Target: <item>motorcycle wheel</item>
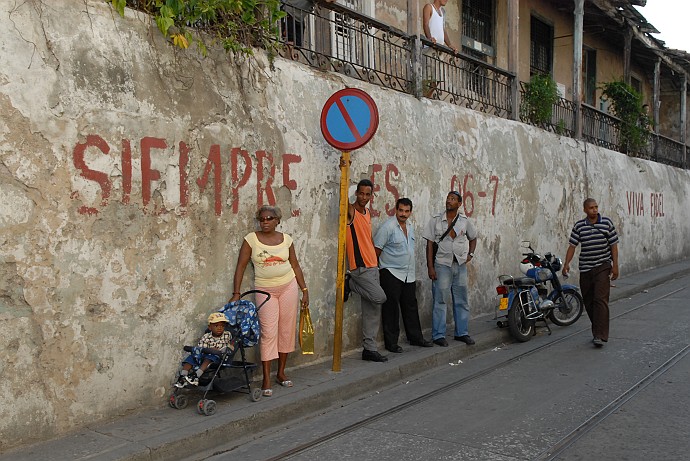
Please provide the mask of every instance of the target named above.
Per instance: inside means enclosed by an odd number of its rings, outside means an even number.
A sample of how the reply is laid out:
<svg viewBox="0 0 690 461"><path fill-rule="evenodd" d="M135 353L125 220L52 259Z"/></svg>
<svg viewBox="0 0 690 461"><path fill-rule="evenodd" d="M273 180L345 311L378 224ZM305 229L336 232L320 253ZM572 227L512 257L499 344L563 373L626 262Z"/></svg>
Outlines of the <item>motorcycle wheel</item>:
<svg viewBox="0 0 690 461"><path fill-rule="evenodd" d="M573 324L579 319L583 312L584 308L584 302L582 296L575 289L564 289L562 297L556 297L554 300L554 308L548 315L549 319L555 324L559 326L568 326ZM565 298L565 303L564 305L563 298Z"/></svg>
<svg viewBox="0 0 690 461"><path fill-rule="evenodd" d="M535 324L534 320L526 319L518 298L516 297L513 301L512 305L508 312L508 326L511 334L518 342L528 342L534 334Z"/></svg>

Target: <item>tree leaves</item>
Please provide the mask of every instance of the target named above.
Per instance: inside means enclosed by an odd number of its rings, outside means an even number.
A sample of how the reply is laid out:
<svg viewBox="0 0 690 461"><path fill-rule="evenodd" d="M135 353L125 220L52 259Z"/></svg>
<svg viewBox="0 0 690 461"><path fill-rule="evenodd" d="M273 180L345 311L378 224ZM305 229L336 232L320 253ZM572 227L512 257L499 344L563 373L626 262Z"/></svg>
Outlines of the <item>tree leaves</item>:
<svg viewBox="0 0 690 461"><path fill-rule="evenodd" d="M185 49L194 41L200 53L205 56L207 52L206 41L217 42L227 51L238 52L248 55L253 54L252 46L260 46L266 49L270 55L274 54L279 46L278 20L286 14L280 10L281 0L110 0L113 7L122 17L126 6L142 11L151 15L163 36L169 39L174 46Z"/></svg>

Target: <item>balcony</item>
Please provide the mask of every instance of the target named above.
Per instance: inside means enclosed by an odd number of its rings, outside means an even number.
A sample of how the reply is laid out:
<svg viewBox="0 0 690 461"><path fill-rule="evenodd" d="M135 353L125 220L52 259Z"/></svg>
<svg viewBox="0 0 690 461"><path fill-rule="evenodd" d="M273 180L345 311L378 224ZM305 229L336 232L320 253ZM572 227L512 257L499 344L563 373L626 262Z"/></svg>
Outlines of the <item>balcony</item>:
<svg viewBox="0 0 690 461"><path fill-rule="evenodd" d="M280 23L280 39L283 45L283 57L323 70L341 73L347 76L415 96L439 100L503 118L518 119L524 123L530 122L518 100L525 89L514 74L462 53L455 53L447 47L432 43L424 38L408 34L336 3L316 4L314 11L305 11L292 7L287 7L288 16ZM582 103L582 137L586 142L633 156L688 169L687 152L690 146L651 132L648 144L637 152L630 151L620 140L620 119ZM539 128L564 136L575 137L576 104L560 97L554 107L551 121L539 124Z"/></svg>

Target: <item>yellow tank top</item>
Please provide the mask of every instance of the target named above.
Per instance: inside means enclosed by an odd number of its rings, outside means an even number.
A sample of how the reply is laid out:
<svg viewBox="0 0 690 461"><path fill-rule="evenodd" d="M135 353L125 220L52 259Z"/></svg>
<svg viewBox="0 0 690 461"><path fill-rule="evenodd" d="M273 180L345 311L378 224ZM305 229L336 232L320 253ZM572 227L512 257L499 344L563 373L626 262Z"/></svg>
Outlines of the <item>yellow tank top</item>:
<svg viewBox="0 0 690 461"><path fill-rule="evenodd" d="M284 285L291 281L296 276L289 261L289 248L294 242L288 234L283 233L283 242L278 245L266 245L260 242L256 236L255 231L246 235L245 239L252 249L252 253L251 257L255 273L255 286L260 287L272 287Z"/></svg>

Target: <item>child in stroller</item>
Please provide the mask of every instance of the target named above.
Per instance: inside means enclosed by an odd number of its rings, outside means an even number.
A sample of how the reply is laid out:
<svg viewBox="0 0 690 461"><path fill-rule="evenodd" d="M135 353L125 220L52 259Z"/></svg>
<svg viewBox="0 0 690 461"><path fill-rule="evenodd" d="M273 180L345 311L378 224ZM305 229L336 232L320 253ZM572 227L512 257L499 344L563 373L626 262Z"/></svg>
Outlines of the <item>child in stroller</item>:
<svg viewBox="0 0 690 461"><path fill-rule="evenodd" d="M197 346L184 346L184 350L192 354L183 361L182 368L168 400L170 407L183 410L188 404L188 392L193 391L202 391L203 395L196 405L198 413L209 416L216 412L216 402L206 398L209 391L225 393L235 391L248 393L253 401L258 401L263 393L260 388L251 388L252 375L258 366L254 363L248 362L245 355L245 349L256 345L259 339L258 311L270 297L269 293L257 290L251 290L242 294L241 298L251 293L261 293L267 297L258 307L248 300L241 299L235 302L229 303L209 316L208 325L210 331L203 335ZM235 361L238 351L240 356Z"/></svg>
<svg viewBox="0 0 690 461"><path fill-rule="evenodd" d="M208 328L210 331L204 334L200 339L198 343L198 348L209 348L218 350L223 353L227 351L234 351L234 347L231 333L225 330L228 324L228 320L224 313L218 312L213 312L208 319ZM197 354L191 354L185 358L182 364L182 369L178 380L175 384L175 387L182 388L188 385L198 386L199 379L212 363L218 364L221 359L220 355L201 353L202 362L200 364ZM190 372L194 369L194 374L190 376Z"/></svg>

